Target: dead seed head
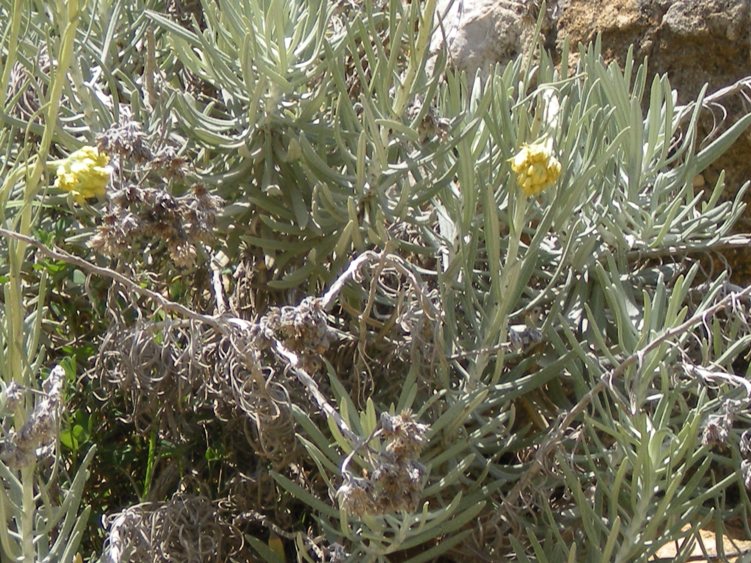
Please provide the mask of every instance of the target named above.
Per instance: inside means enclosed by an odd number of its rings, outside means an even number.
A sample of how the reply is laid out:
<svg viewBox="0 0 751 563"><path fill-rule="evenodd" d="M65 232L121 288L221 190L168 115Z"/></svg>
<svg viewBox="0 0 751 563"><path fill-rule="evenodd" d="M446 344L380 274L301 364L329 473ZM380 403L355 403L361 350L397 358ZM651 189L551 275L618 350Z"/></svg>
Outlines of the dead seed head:
<svg viewBox="0 0 751 563"><path fill-rule="evenodd" d="M42 393L30 415L19 431L11 429L0 452L0 457L10 468L18 468L30 465L35 459L54 453L53 449L47 447L57 439L61 406L61 395L65 374L63 367L57 366L51 372L42 385ZM21 397L15 399L20 401Z"/></svg>
<svg viewBox="0 0 751 563"><path fill-rule="evenodd" d="M727 415L711 415L707 422L702 435L702 442L705 446L722 449L727 447L730 427L729 421Z"/></svg>
<svg viewBox="0 0 751 563"><path fill-rule="evenodd" d="M111 127L102 134L97 137L97 143L100 152L104 152L111 155L117 155L125 160L138 164L144 163L152 160L153 156L139 123L126 117L118 124Z"/></svg>
<svg viewBox="0 0 751 563"><path fill-rule="evenodd" d="M216 216L221 207L221 199L208 193L204 186L194 187L192 193L181 197L175 197L164 191L130 185L112 195L109 211L104 215L96 233L88 243L91 248L109 257L125 256L129 251L134 259L143 246L165 246L172 261L178 268L189 268L196 263L198 255L197 246L211 240Z"/></svg>
<svg viewBox="0 0 751 563"><path fill-rule="evenodd" d="M372 487L370 481L364 479L348 478L337 491L336 495L342 508L346 510L351 514L357 517L361 517L366 514L370 514L376 511L372 496Z"/></svg>
<svg viewBox="0 0 751 563"><path fill-rule="evenodd" d="M381 426L384 432L384 436L388 442L386 446L386 451L392 453L398 460L418 458L426 442L426 433L429 427L416 421L411 411L406 410L397 416L391 416L384 411L381 415Z"/></svg>

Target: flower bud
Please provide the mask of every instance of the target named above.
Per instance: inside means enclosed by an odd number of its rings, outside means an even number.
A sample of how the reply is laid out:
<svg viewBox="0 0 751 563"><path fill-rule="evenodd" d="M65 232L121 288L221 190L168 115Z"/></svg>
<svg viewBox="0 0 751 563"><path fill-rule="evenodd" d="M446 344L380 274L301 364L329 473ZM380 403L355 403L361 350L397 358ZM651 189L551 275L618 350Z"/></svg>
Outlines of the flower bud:
<svg viewBox="0 0 751 563"><path fill-rule="evenodd" d="M109 159L107 155L90 146L86 146L74 152L58 167L55 187L71 193L77 203L82 204L89 198L104 198L112 170L108 165Z"/></svg>
<svg viewBox="0 0 751 563"><path fill-rule="evenodd" d="M554 155L552 150L543 144L523 145L521 150L511 159L511 168L517 175L517 181L523 192L527 197L538 195L548 187L556 182L561 172L561 165Z"/></svg>

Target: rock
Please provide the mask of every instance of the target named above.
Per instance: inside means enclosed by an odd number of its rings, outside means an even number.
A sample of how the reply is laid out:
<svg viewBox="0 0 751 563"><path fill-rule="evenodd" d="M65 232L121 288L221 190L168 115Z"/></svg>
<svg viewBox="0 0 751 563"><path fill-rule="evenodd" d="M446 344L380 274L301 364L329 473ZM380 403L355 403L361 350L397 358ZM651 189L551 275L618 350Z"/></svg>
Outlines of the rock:
<svg viewBox="0 0 751 563"><path fill-rule="evenodd" d="M601 33L604 55L622 63L630 47L638 58L649 56L649 70L651 75L667 73L673 85L677 87L681 103L695 98L705 83L710 83L712 92L751 74L751 35L747 32L751 25L749 0L567 0L561 4L561 14L558 24L558 46L565 39L573 44L589 42Z"/></svg>
<svg viewBox="0 0 751 563"><path fill-rule="evenodd" d="M441 23L441 28L433 37L431 49L434 53L447 44L448 65L474 75L478 70L485 75L493 65L506 63L532 45L535 21L529 8L523 2L504 0L439 0L437 8L437 17Z"/></svg>
<svg viewBox="0 0 751 563"><path fill-rule="evenodd" d="M649 32L652 22L649 13L641 8L640 3L636 0L569 0L561 2L561 12L557 24L557 41L559 50L564 40L568 40L574 49L577 44L586 44L595 40L599 33L603 39L603 53L606 57L622 61L629 47L633 46L638 57L643 49L642 42L649 40Z"/></svg>
<svg viewBox="0 0 751 563"><path fill-rule="evenodd" d="M664 26L678 36L690 37L705 36L710 36L714 38L725 38L729 41L748 40L748 35L742 38L743 31L747 29L749 8L747 0L682 0L670 5L663 19Z"/></svg>

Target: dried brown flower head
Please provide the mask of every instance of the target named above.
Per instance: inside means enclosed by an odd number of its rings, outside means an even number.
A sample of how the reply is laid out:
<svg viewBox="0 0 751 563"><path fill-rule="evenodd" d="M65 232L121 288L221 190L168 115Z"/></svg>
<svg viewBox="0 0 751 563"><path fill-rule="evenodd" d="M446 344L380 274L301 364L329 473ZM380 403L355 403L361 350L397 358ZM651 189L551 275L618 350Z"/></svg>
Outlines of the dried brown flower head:
<svg viewBox="0 0 751 563"><path fill-rule="evenodd" d="M417 459L426 443L427 425L416 422L414 415L410 410L406 410L397 416L392 416L385 412L381 414L380 420L384 435L387 440L386 450L392 454L398 459Z"/></svg>
<svg viewBox="0 0 751 563"><path fill-rule="evenodd" d="M142 245L165 246L173 263L180 268L188 268L195 264L198 256L197 245L211 240L216 215L222 204L221 198L212 195L201 185L194 186L192 193L178 198L162 190L144 188L134 185L129 185L113 194L109 210L88 245L98 252L111 257L118 257L130 250L134 256L139 253Z"/></svg>
<svg viewBox="0 0 751 563"><path fill-rule="evenodd" d="M97 137L97 142L99 151L112 155L117 155L128 161L138 164L150 161L153 157L152 152L138 122L125 118L118 124L112 126L106 131Z"/></svg>
<svg viewBox="0 0 751 563"><path fill-rule="evenodd" d="M36 458L52 453L47 446L54 443L57 437L61 404L61 396L65 373L62 367L56 366L42 384L42 393L33 410L24 424L17 432L11 429L0 452L0 457L10 468L19 468L32 464Z"/></svg>

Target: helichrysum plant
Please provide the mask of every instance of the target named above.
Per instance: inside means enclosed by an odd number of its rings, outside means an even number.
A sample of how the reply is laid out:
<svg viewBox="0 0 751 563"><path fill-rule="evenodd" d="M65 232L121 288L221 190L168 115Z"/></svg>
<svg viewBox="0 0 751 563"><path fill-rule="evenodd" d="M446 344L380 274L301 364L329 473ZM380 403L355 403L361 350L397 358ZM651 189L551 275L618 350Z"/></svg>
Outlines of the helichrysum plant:
<svg viewBox="0 0 751 563"><path fill-rule="evenodd" d="M680 107L666 76L648 81L645 66L604 64L598 44L581 48L573 65L566 46L557 65L540 46L479 77L463 75L429 45L441 28L439 2L208 1L179 4L137 0L108 11L98 4L54 3L60 26L53 76L42 76L45 126L25 109L32 92L1 93L9 130L0 130L7 175L1 188L4 298L2 323L3 429L0 548L9 561L72 560L77 551L108 562L167 560L278 561L288 554L307 561L429 561L433 560L648 561L662 545L676 541L684 558L702 526L721 530L728 519L748 517L751 419L746 414L749 343L747 292L711 268L721 249L749 241L730 232L743 210L742 197L723 199L723 180L699 192L693 180L746 130L751 115L701 139L702 99ZM15 3L3 43L6 65L28 64L50 13L21 10ZM65 206L60 189L79 203L98 199L98 206ZM94 518L79 509L81 498L91 504Z"/></svg>

